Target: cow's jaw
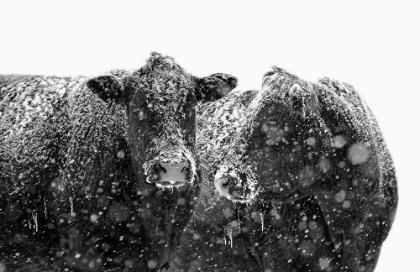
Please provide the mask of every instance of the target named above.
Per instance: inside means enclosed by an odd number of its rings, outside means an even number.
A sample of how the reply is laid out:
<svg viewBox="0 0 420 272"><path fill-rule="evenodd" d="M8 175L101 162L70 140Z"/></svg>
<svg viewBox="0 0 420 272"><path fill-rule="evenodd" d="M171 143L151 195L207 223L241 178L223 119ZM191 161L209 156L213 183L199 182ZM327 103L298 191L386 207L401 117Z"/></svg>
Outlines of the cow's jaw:
<svg viewBox="0 0 420 272"><path fill-rule="evenodd" d="M184 181L174 181L170 180L168 181L160 181L156 183L157 188L168 189L178 188L186 184Z"/></svg>

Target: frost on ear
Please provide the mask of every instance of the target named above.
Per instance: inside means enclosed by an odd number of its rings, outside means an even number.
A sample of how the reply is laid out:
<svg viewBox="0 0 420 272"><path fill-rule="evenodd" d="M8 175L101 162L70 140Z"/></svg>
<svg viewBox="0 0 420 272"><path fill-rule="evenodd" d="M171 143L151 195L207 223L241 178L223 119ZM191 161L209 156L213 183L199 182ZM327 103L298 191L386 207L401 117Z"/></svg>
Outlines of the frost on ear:
<svg viewBox="0 0 420 272"><path fill-rule="evenodd" d="M227 74L220 73L216 73L204 78L196 78L197 84L196 91L197 99L204 102L213 101L221 98L225 96L231 92L237 85L237 78L231 75Z"/></svg>
<svg viewBox="0 0 420 272"><path fill-rule="evenodd" d="M124 90L124 86L120 79L119 79L113 75L109 74L110 75L103 75L89 79L86 83L87 87L93 92L98 95L98 97L107 102L111 100L118 102L122 101L125 95Z"/></svg>

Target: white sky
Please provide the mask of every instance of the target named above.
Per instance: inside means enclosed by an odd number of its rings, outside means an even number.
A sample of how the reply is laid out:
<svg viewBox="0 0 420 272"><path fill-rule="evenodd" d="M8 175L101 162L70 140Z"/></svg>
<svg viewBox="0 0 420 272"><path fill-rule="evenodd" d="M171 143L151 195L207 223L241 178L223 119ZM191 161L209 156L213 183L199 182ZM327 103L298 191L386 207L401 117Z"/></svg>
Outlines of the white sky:
<svg viewBox="0 0 420 272"><path fill-rule="evenodd" d="M153 50L171 56L189 72L199 76L205 76L217 72L231 73L239 79L239 89L256 89L260 87L262 75L274 65L283 68L307 80L314 81L321 77L327 76L350 83L359 91L371 107L379 122L395 162L399 180L400 200L396 220L389 236L385 242L376 272L414 271L420 264L419 252L420 238L419 231L420 223L418 211L420 195L419 160L420 153L418 119L419 115L420 69L420 21L419 8L414 1L350 1L346 4L341 1L291 1L287 3L273 1L132 1L67 1L0 1L0 74L20 73L50 75L96 75L114 68L129 69L140 68Z"/></svg>

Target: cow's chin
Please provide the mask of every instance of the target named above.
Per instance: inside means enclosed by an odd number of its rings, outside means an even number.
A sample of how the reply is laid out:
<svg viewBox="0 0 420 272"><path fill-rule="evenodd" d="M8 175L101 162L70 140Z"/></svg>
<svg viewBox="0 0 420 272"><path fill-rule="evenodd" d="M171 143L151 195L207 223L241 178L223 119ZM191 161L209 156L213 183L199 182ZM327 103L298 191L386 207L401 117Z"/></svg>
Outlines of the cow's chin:
<svg viewBox="0 0 420 272"><path fill-rule="evenodd" d="M155 183L156 187L164 189L176 189L187 185L188 184L184 181L160 181Z"/></svg>
<svg viewBox="0 0 420 272"><path fill-rule="evenodd" d="M231 196L226 196L227 198L228 199L234 203L243 204L252 204L254 202L254 198L247 197L243 196L233 196L229 195Z"/></svg>

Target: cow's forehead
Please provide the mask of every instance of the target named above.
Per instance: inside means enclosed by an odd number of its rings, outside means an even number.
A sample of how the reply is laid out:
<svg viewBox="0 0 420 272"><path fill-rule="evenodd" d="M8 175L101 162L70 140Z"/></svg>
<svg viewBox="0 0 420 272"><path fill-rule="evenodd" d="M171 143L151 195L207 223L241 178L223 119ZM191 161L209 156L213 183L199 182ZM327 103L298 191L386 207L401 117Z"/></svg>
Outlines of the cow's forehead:
<svg viewBox="0 0 420 272"><path fill-rule="evenodd" d="M192 76L176 63L173 58L156 53L152 53L152 56L146 61L146 65L132 74L129 78L130 83L134 85L136 90L142 94L149 101L173 101L173 103L182 103L186 101L187 96L191 93L195 86L195 82Z"/></svg>
<svg viewBox="0 0 420 272"><path fill-rule="evenodd" d="M265 74L262 81L262 91L258 93L249 106L249 118L252 120L256 118L260 113L268 110L270 105L283 105L290 107L292 102L289 98L291 94L301 91L304 97L308 91L312 93L312 85L300 79L296 76L280 68L273 67L273 70Z"/></svg>
<svg viewBox="0 0 420 272"><path fill-rule="evenodd" d="M284 101L284 97L286 92L284 90L290 85L291 79L286 77L282 78L283 82L280 86L280 80L278 74L271 75L263 77L263 82L262 91L258 92L256 96L252 101L249 106L248 111L248 116L249 124L259 116L261 112L266 111L269 104L280 103Z"/></svg>

